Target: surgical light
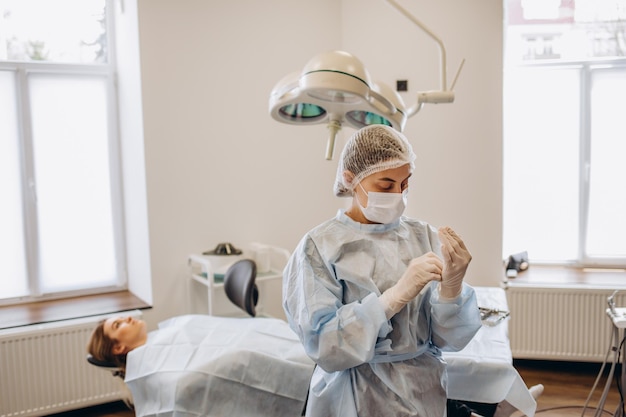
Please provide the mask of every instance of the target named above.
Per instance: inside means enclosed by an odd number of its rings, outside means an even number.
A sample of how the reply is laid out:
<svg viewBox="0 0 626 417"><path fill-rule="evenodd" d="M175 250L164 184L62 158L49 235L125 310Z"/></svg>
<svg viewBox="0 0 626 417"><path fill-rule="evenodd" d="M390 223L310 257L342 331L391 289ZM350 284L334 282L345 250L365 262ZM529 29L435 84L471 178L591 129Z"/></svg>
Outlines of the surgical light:
<svg viewBox="0 0 626 417"><path fill-rule="evenodd" d="M462 62L451 88L447 89L446 70L446 56L444 44L434 33L393 0L385 0L436 41L440 49L441 91L417 92L417 104L407 109L400 95L386 84L372 79L361 61L353 55L344 51L330 51L316 55L305 65L302 71L290 73L276 84L271 93L269 103L271 117L275 120L284 123L298 125L327 124L329 134L326 151L326 160L332 160L336 135L345 124L356 129L373 124L383 124L403 132L408 117L417 113L425 103L450 103L454 101L453 88L463 63Z"/></svg>

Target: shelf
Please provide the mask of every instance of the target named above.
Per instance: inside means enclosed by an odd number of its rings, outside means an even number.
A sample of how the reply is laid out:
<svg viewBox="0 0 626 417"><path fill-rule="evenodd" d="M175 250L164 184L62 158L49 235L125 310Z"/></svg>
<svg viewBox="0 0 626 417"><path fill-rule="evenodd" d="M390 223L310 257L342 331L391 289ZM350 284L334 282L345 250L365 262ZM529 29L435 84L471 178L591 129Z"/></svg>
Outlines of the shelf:
<svg viewBox="0 0 626 417"><path fill-rule="evenodd" d="M219 288L224 286L223 280L218 281L214 280L211 286L211 284L206 276L198 274L192 274L191 276L193 280L202 284L208 287ZM257 274L255 282L261 282L274 279L281 278L282 280L282 272L276 271L272 271L270 272Z"/></svg>

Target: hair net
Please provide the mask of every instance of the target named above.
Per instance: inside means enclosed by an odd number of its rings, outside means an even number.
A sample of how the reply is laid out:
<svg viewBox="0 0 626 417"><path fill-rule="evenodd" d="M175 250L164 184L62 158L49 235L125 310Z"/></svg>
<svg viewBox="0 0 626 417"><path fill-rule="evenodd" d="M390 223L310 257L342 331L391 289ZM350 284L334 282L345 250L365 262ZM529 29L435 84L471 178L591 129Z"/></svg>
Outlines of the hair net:
<svg viewBox="0 0 626 417"><path fill-rule="evenodd" d="M411 172L414 168L415 155L410 144L404 135L390 127L383 125L371 125L360 129L352 135L342 152L338 167L334 190L335 194L340 197L352 196L354 188L362 179L374 173L389 169L397 168L406 164L410 164ZM351 182L346 181L343 174L346 170L351 172L354 176Z"/></svg>

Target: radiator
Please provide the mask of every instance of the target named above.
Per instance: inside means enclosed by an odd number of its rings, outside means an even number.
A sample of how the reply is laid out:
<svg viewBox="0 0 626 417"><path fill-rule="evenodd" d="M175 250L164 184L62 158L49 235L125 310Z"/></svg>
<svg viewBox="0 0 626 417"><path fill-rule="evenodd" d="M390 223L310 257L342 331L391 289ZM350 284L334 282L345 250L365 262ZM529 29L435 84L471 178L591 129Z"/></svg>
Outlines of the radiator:
<svg viewBox="0 0 626 417"><path fill-rule="evenodd" d="M89 364L86 359L86 347L89 337L97 322L111 315L78 319L0 330L0 417L25 416L39 416L87 407L119 400L127 395L123 382L108 371ZM141 311L133 311L129 315L140 317Z"/></svg>
<svg viewBox="0 0 626 417"><path fill-rule="evenodd" d="M607 298L613 293L613 289L565 288L552 288L516 286L509 286L506 290L510 313L509 333L513 358L519 359L530 359L593 362L604 362L609 347L613 329L610 319L606 314ZM615 296L616 307L626 306L626 291Z"/></svg>

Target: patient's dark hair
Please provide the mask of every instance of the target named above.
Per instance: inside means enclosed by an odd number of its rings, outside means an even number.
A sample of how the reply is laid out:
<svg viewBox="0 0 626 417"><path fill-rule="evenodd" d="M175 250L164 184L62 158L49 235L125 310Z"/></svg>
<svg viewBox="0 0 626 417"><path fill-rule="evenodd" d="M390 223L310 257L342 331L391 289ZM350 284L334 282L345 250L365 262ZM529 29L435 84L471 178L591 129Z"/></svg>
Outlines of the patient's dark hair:
<svg viewBox="0 0 626 417"><path fill-rule="evenodd" d="M93 331L87 346L87 351L95 360L102 362L107 362L121 369L121 377L124 378L126 365L126 359L127 355L126 353L118 355L113 354L113 349L117 341L106 335L104 331L104 326L105 320L101 320Z"/></svg>

